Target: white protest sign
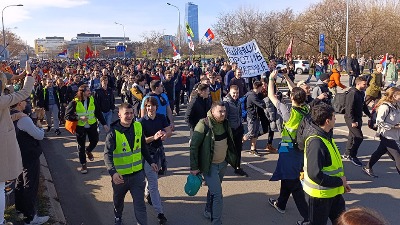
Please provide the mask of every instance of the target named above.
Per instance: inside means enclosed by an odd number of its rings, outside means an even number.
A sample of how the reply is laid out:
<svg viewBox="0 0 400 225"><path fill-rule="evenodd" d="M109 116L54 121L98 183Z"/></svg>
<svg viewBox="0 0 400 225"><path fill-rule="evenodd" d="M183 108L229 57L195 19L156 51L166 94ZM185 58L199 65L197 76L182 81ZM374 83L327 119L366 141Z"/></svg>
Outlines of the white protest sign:
<svg viewBox="0 0 400 225"><path fill-rule="evenodd" d="M253 40L245 44L238 46L228 46L221 43L228 57L230 62L232 63L234 62L238 64L238 68L240 68L242 72L242 77L252 77L260 75L265 72L269 71L269 67L262 54L255 40Z"/></svg>

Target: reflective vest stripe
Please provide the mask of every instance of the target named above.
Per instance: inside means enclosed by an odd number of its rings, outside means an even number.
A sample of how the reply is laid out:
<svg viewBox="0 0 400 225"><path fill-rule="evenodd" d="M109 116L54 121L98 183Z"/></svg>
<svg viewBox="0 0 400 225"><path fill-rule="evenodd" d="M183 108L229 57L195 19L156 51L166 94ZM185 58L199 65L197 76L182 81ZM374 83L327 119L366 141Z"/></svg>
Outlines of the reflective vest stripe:
<svg viewBox="0 0 400 225"><path fill-rule="evenodd" d="M122 153L118 153L114 154L113 158L114 157L115 158L119 158L128 157L134 154L140 153L142 151L139 149L136 150Z"/></svg>
<svg viewBox="0 0 400 225"><path fill-rule="evenodd" d="M142 163L141 159L140 161L137 161L130 164L120 165L115 165L115 167L117 171L120 170L129 169L131 168L142 164Z"/></svg>
<svg viewBox="0 0 400 225"><path fill-rule="evenodd" d="M315 189L322 190L326 190L335 189L333 188L325 187L310 183L309 181L305 179L304 182L304 184Z"/></svg>

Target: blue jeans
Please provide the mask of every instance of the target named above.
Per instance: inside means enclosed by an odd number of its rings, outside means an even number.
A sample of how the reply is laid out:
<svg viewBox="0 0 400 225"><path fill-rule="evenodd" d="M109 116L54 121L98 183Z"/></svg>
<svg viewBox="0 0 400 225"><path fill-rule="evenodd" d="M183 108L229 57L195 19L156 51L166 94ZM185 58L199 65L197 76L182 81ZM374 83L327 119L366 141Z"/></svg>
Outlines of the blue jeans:
<svg viewBox="0 0 400 225"><path fill-rule="evenodd" d="M104 113L103 111L102 113L104 118L106 122L106 124L110 129L110 125L112 121L113 112L110 110L111 111ZM99 126L102 131L103 129L103 124L102 126L100 122L99 125Z"/></svg>
<svg viewBox="0 0 400 225"><path fill-rule="evenodd" d="M212 163L209 173L203 175L208 187L207 199L206 208L205 210L211 213L211 217L212 225L221 225L222 223L221 217L222 217L223 202L222 189L221 183L227 167L227 163L225 160L224 162L217 164Z"/></svg>

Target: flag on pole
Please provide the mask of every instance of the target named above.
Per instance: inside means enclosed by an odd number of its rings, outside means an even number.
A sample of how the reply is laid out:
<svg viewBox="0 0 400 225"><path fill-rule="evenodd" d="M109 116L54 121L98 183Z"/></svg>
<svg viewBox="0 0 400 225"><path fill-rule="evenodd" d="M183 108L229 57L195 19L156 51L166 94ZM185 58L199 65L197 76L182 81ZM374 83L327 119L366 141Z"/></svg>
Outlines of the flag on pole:
<svg viewBox="0 0 400 225"><path fill-rule="evenodd" d="M193 52L194 50L194 44L192 39L190 35L188 33L188 43L189 47Z"/></svg>
<svg viewBox="0 0 400 225"><path fill-rule="evenodd" d="M87 46L86 51L85 58L84 59L86 60L93 57L93 51L88 47L90 46Z"/></svg>
<svg viewBox="0 0 400 225"><path fill-rule="evenodd" d="M79 55L80 57L79 52L75 52L77 53L74 53L74 59L79 59Z"/></svg>
<svg viewBox="0 0 400 225"><path fill-rule="evenodd" d="M186 29L188 36L194 37L194 34L188 23L186 23Z"/></svg>
<svg viewBox="0 0 400 225"><path fill-rule="evenodd" d="M205 35L204 35L208 42L210 42L215 38L214 34L211 30L210 28L206 31Z"/></svg>
<svg viewBox="0 0 400 225"><path fill-rule="evenodd" d="M170 41L170 43L172 47L174 52L173 53L174 56L173 59L176 60L181 58L180 55L179 51L176 47L172 41Z"/></svg>
<svg viewBox="0 0 400 225"><path fill-rule="evenodd" d="M67 58L68 54L68 50L67 49L62 52L58 54L58 57Z"/></svg>
<svg viewBox="0 0 400 225"><path fill-rule="evenodd" d="M285 56L286 60L292 60L292 50L293 40L293 36L290 41L289 45L286 51Z"/></svg>
<svg viewBox="0 0 400 225"><path fill-rule="evenodd" d="M383 71L382 74L384 75L386 74L387 64L388 53L386 53L386 56L385 54L383 58L380 62L380 64L382 64Z"/></svg>

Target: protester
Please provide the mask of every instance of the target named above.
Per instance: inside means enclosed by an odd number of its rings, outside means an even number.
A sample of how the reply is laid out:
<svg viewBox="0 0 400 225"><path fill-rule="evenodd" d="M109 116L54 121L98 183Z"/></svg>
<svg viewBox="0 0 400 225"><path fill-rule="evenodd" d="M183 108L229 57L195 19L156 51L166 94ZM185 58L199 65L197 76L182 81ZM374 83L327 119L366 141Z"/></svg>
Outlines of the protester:
<svg viewBox="0 0 400 225"><path fill-rule="evenodd" d="M397 58L393 57L390 59L390 63L387 66L386 76L385 79L387 88L385 89L396 86L398 79L398 72L396 64L396 59Z"/></svg>
<svg viewBox="0 0 400 225"><path fill-rule="evenodd" d="M157 101L154 97L150 97L145 100L144 104L146 111L146 115L138 121L142 124L143 134L145 137L147 150L149 151L151 157L158 167L160 168L161 164L161 160L165 154L163 143L167 138L171 137L172 133L171 129L166 119L165 115L157 114L156 112L158 105ZM160 224L165 224L167 220L165 216L164 217L164 212L158 187L158 176L157 172L153 171L151 167L147 164L144 164L144 169L147 180L146 186L145 193L146 198L149 204L153 206L158 215L157 217Z"/></svg>
<svg viewBox="0 0 400 225"><path fill-rule="evenodd" d="M187 106L187 108L185 116L185 121L188 125L190 130L190 136L192 136L195 127L199 121L201 119L206 117L207 116L207 112L210 110L212 102L210 98L210 95L209 86L205 84L200 84L197 88L197 94L191 100Z"/></svg>
<svg viewBox="0 0 400 225"><path fill-rule="evenodd" d="M105 131L108 132L109 128L107 125L103 115L101 111L101 107L95 103L94 99L91 95L88 85L81 85L79 88L74 100L70 102L66 110L65 120L77 121L76 131L76 135L78 147L78 151L79 159L81 166L79 169L82 174L86 174L88 170L86 163L87 163L85 153L90 161L94 161L94 157L92 153L97 144L99 140L99 134L97 130L97 119L103 126ZM86 137L87 135L90 143L88 147L85 147L86 143Z"/></svg>
<svg viewBox="0 0 400 225"><path fill-rule="evenodd" d="M316 85L317 86L313 88L311 97L314 99L318 98L321 94L325 94L327 97L322 100L325 103L329 105L331 105L332 99L333 98L332 94L329 89L328 84L330 80L330 75L327 73L322 73L320 76L320 78L317 83Z"/></svg>
<svg viewBox="0 0 400 225"><path fill-rule="evenodd" d="M83 85L83 82L81 82L81 77L77 74L76 73L73 77L73 83L70 83L67 87L67 103L69 104L75 97L77 93L80 86Z"/></svg>
<svg viewBox="0 0 400 225"><path fill-rule="evenodd" d="M42 148L38 140L44 139L44 132L43 128L36 127L31 118L26 115L22 115L19 119L17 118L13 121L16 133L16 137L20 148L23 166L23 172L17 177L15 192L15 205L17 212L21 212L24 216L24 221L25 225L33 225L44 224L49 220L49 216L38 216L36 210L37 198L39 186L40 174L40 160L39 158L42 153ZM12 106L11 107L11 115L15 115L24 111L27 105L27 101L24 100Z"/></svg>
<svg viewBox="0 0 400 225"><path fill-rule="evenodd" d="M56 84L59 92L60 98L60 108L58 117L60 122L60 126L62 124L65 124L65 110L67 106L67 94L66 96L67 91L67 87L64 83L64 82L60 77L58 80L57 78Z"/></svg>
<svg viewBox="0 0 400 225"><path fill-rule="evenodd" d="M400 88L393 87L388 89L382 99L376 104L377 112L376 123L378 126L377 132L379 135L380 140L379 145L375 152L371 156L369 161L365 167L363 167L363 171L368 175L372 177L377 177L374 173L372 168L379 159L386 153L390 154L396 163L396 169L400 175L400 149L398 143L400 139Z"/></svg>
<svg viewBox="0 0 400 225"><path fill-rule="evenodd" d="M234 146L233 136L228 122L225 117L226 115L226 109L223 102L214 102L205 119L200 120L197 124L194 130L190 147L190 173L196 175L201 172L203 175L208 187L206 207L203 214L206 218L211 219L212 225L222 225L222 217L223 199L221 183L228 163L234 168L238 168L237 161L237 153Z"/></svg>
<svg viewBox="0 0 400 225"><path fill-rule="evenodd" d="M218 101L222 101L222 85L217 81L216 80L217 73L213 72L214 73L209 72L208 74L207 72L207 78L209 79L210 83L209 87L210 91L211 98L212 102Z"/></svg>
<svg viewBox="0 0 400 225"><path fill-rule="evenodd" d="M360 74L360 71L359 64L355 56L355 54L351 54L351 58L347 60L347 70L349 77L349 87L353 87L354 85L353 80L357 78Z"/></svg>
<svg viewBox="0 0 400 225"><path fill-rule="evenodd" d="M376 72L371 74L371 77L368 88L366 90L365 104L368 106L370 102L374 101L374 105L381 97L381 91L384 86L383 76L382 71L383 71L382 64L376 64Z"/></svg>
<svg viewBox="0 0 400 225"><path fill-rule="evenodd" d="M140 118L140 109L142 100L146 93L145 87L146 81L145 76L141 74L137 75L136 75L134 83L131 90L130 90L132 97L132 105L134 110L134 114L135 118Z"/></svg>
<svg viewBox="0 0 400 225"><path fill-rule="evenodd" d="M52 125L52 116L54 121L54 126L56 135L60 135L62 133L59 129L59 117L58 119L60 104L61 106L61 102L64 102L64 99L61 99L62 95L60 96L59 90L58 90L57 86L53 87L53 81L49 77L46 81L46 87L45 87L40 91L39 92L38 102L37 103L38 107L44 108L46 113L47 130L45 131L50 132Z"/></svg>
<svg viewBox="0 0 400 225"><path fill-rule="evenodd" d="M101 84L101 88L97 90L94 94L95 105L97 105L100 109L108 127L110 127L112 120L113 111L115 110L115 99L113 91L108 86L108 80L106 76L102 76L100 79ZM102 125L98 126L103 129L104 129Z"/></svg>
<svg viewBox="0 0 400 225"><path fill-rule="evenodd" d="M348 93L346 96L346 108L344 118L347 126L349 130L348 140L346 146L346 150L343 156L342 154L343 159L349 159L354 165L362 167L364 165L362 163L357 157L358 150L363 140L363 133L361 129L362 125L362 117L363 111L369 118L371 115L366 104L364 100L365 93L364 92L367 87L367 82L365 77L357 77L355 80L355 87L350 88Z"/></svg>
<svg viewBox="0 0 400 225"><path fill-rule="evenodd" d="M341 76L340 72L342 71L342 67L339 65L334 65L331 71L332 72L330 76L329 83L328 81L328 86L329 90L332 94L334 97L337 93L337 87L339 87L343 90L347 88L346 86L342 84L340 80Z"/></svg>
<svg viewBox="0 0 400 225"><path fill-rule="evenodd" d="M234 85L238 86L239 90L239 99L241 98L248 92L244 78L242 78L242 72L238 67L235 71L235 77L232 78L229 83L229 87L230 85Z"/></svg>
<svg viewBox="0 0 400 225"><path fill-rule="evenodd" d="M303 188L308 197L310 224L321 225L326 225L329 218L334 225L341 213L345 211L345 201L342 194L352 191L350 187L347 183L341 158L336 156L340 155L339 151L332 136L332 130L335 125L335 119L334 110L331 106L322 103L314 106L311 110L311 122L306 125L311 135L305 140L304 159L304 179Z"/></svg>
<svg viewBox="0 0 400 225"><path fill-rule="evenodd" d="M309 111L309 106L305 104L306 96L305 91L298 87L293 88L290 97L292 103L292 107L289 112L289 108L276 97L274 87L274 82L276 81L277 71L275 70L270 74L268 89L268 96L270 100L278 110L282 117L284 122L282 132L282 140L280 145L278 162L274 173L270 180L271 181L276 181L281 180L280 194L278 199L269 198L268 203L280 213L284 213L286 208L287 202L291 193L295 201L298 210L303 218L303 221L297 221L297 225L307 224L309 220L308 210L307 205L299 176L302 170L303 156L302 152L295 148L293 143L296 138L296 131L302 119Z"/></svg>
<svg viewBox="0 0 400 225"><path fill-rule="evenodd" d="M238 167L234 169L234 173L238 175L247 177L248 175L241 167L241 154L243 147L242 139L244 132L244 128L242 123L241 110L241 105L239 99L238 100L239 94L239 88L235 85L231 85L229 92L224 98L223 100L226 110L226 118L229 122L229 125L231 129L235 146L236 153L237 157L237 163Z"/></svg>
<svg viewBox="0 0 400 225"><path fill-rule="evenodd" d="M143 225L147 225L147 217L146 206L144 201L145 181L145 174L143 168L145 163L142 158L150 165L153 171L158 171L158 168L147 150L145 137L142 133L142 127L140 123L133 121L133 109L131 105L127 103L122 103L119 107L119 113L118 111L119 120L115 121L111 126L111 130L107 135L104 150L104 161L107 169L112 179L113 197L115 221L115 225L122 225L122 217L125 195L129 191L133 197L134 213L138 224Z"/></svg>

